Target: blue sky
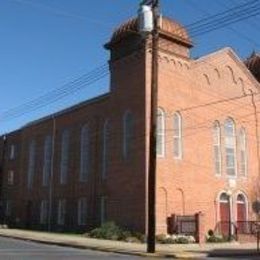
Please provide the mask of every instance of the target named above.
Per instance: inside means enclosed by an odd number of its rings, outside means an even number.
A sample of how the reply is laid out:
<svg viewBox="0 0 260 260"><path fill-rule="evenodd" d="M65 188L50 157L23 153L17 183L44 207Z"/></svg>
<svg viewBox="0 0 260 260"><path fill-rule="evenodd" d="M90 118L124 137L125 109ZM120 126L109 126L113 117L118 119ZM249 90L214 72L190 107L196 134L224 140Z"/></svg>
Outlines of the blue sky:
<svg viewBox="0 0 260 260"><path fill-rule="evenodd" d="M1 114L5 111L27 102L76 78L96 67L100 66L108 60L108 52L102 47L109 39L114 28L127 19L135 15L138 7L139 0L97 0L93 1L85 0L0 0L0 87L1 91L0 112L0 134L14 130L28 122L43 116L107 91L109 82L108 77L85 89L53 104L15 119L6 121L1 119ZM247 57L253 50L260 51L260 15L235 24L227 28L218 30L193 39L195 46L192 52L192 57L197 57L229 45L243 58ZM241 4L249 0L162 0L162 13L179 21L184 25L190 24L202 18L222 11L235 5Z"/></svg>

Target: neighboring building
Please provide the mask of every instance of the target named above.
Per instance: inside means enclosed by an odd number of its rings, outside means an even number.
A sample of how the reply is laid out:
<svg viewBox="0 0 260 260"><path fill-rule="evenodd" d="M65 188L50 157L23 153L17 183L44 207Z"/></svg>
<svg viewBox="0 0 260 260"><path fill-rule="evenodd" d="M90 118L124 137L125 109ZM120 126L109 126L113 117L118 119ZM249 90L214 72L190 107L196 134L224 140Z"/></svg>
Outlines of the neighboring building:
<svg viewBox="0 0 260 260"><path fill-rule="evenodd" d="M85 230L96 226L105 221L112 220L122 226L142 232L146 232L147 222L147 189L149 138L151 64L151 39L144 40L137 32L137 19L132 19L119 27L105 46L111 55L110 62L111 81L109 93L87 101L27 125L21 129L5 136L7 151L4 162L3 181L3 197L9 222L22 227L57 230ZM259 94L259 84L244 64L229 47L196 59L190 57L191 40L185 28L175 21L163 17L160 30L159 69L157 151L157 198L156 203L157 233L167 233L167 218L174 214L187 215L203 212L205 229L214 229L220 221L229 221L229 212L232 221L254 219L256 218L251 206L259 196L259 112L252 100Z"/></svg>
<svg viewBox="0 0 260 260"><path fill-rule="evenodd" d="M245 61L245 63L248 68L258 81L260 82L260 54L258 53L253 52L251 56Z"/></svg>

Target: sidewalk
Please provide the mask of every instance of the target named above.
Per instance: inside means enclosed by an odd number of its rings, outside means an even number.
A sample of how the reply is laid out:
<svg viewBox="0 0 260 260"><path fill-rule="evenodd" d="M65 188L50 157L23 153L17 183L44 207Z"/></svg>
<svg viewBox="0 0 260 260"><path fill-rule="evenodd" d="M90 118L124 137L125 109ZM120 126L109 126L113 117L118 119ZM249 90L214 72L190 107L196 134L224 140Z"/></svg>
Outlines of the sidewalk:
<svg viewBox="0 0 260 260"><path fill-rule="evenodd" d="M129 243L117 241L101 240L83 237L80 235L71 235L61 234L42 232L22 230L12 229L0 229L0 236L13 238L32 241L48 244L52 244L62 246L66 246L84 249L99 250L97 251L111 252L124 254L151 257L151 256L158 257L188 258L193 258L201 259L207 256L232 256L251 255L256 254L256 244L254 243L240 244L235 242L233 243L228 243L206 244L201 247L197 244L173 245L157 244L157 253L152 255L146 253L146 244Z"/></svg>

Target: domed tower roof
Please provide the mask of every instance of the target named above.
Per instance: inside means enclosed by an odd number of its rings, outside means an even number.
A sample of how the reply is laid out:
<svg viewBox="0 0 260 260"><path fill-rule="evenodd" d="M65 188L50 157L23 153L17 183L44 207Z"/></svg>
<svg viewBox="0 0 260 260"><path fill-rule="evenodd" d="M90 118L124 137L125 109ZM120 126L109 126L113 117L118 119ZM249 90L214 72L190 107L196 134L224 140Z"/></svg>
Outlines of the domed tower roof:
<svg viewBox="0 0 260 260"><path fill-rule="evenodd" d="M252 54L245 62L246 65L251 72L256 78L260 83L260 54L258 53L253 52Z"/></svg>
<svg viewBox="0 0 260 260"><path fill-rule="evenodd" d="M160 35L170 39L183 45L187 47L192 47L192 42L190 38L186 29L179 23L174 20L170 19L171 18L162 17L160 20L159 27L159 31ZM122 24L116 29L112 35L110 42L105 45L106 48L109 49L113 48L116 44L120 42L127 37L140 34L138 32L138 20L137 18L133 18Z"/></svg>

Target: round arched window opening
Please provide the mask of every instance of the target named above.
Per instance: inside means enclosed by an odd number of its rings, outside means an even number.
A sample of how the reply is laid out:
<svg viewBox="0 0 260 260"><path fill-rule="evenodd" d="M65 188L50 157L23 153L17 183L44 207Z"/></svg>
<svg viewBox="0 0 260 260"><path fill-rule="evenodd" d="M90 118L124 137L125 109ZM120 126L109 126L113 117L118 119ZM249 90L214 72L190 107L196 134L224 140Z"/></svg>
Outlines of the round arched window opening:
<svg viewBox="0 0 260 260"><path fill-rule="evenodd" d="M246 203L245 196L243 194L239 194L237 197L237 203L241 204L245 204Z"/></svg>
<svg viewBox="0 0 260 260"><path fill-rule="evenodd" d="M228 203L229 201L229 195L228 197L227 193L222 193L220 196L220 197L219 201L223 203Z"/></svg>

